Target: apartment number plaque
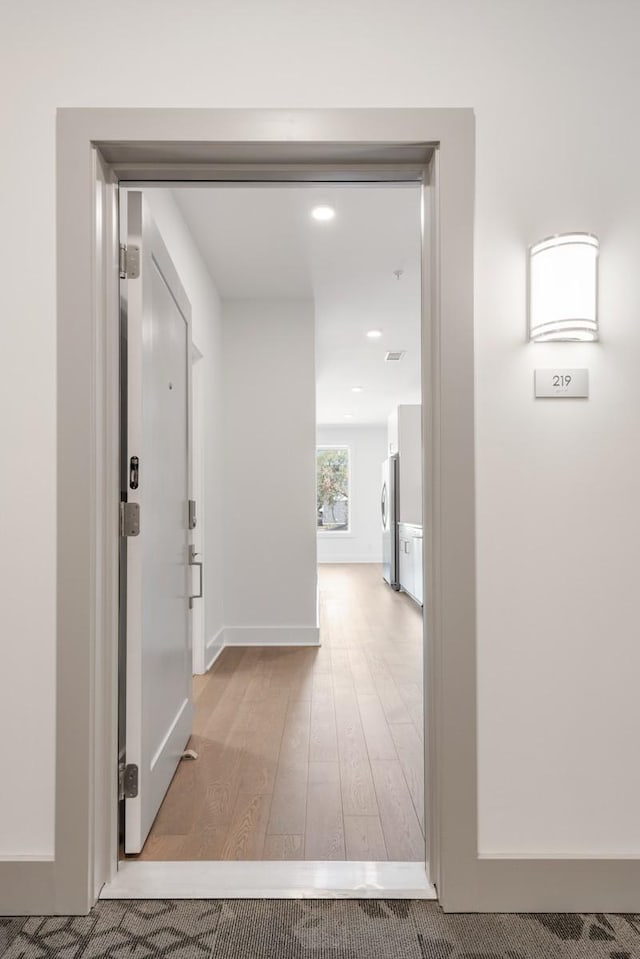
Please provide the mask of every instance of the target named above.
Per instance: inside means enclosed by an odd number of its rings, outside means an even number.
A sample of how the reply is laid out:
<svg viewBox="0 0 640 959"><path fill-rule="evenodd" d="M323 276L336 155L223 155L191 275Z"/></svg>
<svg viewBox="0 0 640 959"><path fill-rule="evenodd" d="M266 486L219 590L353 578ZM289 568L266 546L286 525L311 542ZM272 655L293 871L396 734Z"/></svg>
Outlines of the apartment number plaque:
<svg viewBox="0 0 640 959"><path fill-rule="evenodd" d="M589 398L589 384L588 369L570 369L535 369L534 374L535 398Z"/></svg>

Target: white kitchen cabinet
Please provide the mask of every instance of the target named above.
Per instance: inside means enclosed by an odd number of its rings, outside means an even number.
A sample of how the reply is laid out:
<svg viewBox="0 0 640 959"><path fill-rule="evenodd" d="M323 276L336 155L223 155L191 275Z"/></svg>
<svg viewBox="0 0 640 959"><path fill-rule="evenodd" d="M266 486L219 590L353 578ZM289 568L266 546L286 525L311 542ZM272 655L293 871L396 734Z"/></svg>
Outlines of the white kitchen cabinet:
<svg viewBox="0 0 640 959"><path fill-rule="evenodd" d="M412 551L412 538L406 524L399 524L399 580L401 589L413 596L414 588L414 565Z"/></svg>
<svg viewBox="0 0 640 959"><path fill-rule="evenodd" d="M399 579L401 588L417 602L422 606L423 600L423 534L422 527L412 524L400 523L398 527L399 531Z"/></svg>
<svg viewBox="0 0 640 959"><path fill-rule="evenodd" d="M414 531L412 538L413 583L414 587L413 596L421 606L423 603L423 534L422 527L413 527Z"/></svg>

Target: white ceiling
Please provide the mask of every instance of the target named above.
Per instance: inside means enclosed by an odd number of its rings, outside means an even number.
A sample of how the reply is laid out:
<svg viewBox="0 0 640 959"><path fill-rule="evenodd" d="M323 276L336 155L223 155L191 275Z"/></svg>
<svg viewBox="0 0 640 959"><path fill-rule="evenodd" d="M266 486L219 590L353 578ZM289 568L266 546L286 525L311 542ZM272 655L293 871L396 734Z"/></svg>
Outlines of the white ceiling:
<svg viewBox="0 0 640 959"><path fill-rule="evenodd" d="M174 195L223 299L273 297L310 297L316 301L317 422L321 424L362 424L385 423L391 410L400 403L420 403L420 194L418 185L218 186L174 188ZM316 222L309 213L318 203L332 206L337 214L331 222ZM386 350L405 350L407 355L399 363L384 362ZM371 328L381 328L383 337L370 341L365 334ZM405 271L399 281L393 273L399 269ZM352 386L364 387L361 393L353 394Z"/></svg>

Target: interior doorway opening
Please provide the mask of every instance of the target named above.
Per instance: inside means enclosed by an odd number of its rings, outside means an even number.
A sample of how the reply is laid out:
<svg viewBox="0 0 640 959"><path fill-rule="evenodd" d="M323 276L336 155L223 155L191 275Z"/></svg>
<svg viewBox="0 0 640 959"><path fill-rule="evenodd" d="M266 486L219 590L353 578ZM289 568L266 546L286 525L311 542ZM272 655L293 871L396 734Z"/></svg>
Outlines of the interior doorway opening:
<svg viewBox="0 0 640 959"><path fill-rule="evenodd" d="M186 545L203 565L189 585L194 717L191 737L180 747L198 758L174 756L175 770L139 850L126 850L146 862L286 861L425 862L423 735L421 590L405 577L401 596L392 588L400 585L400 514L394 519L395 581L383 580L380 470L397 440L399 410L417 410L414 458L421 483L420 346L420 188L372 184L332 187L348 224L349 203L367 214L357 225L361 237L392 233L389 217L377 219L375 198L401 197L413 207L412 258L367 253L348 230L341 247L327 230L319 237L309 214L330 191L316 186L147 186L141 191L190 299L192 340L198 344L191 366L189 460L196 521ZM347 451L347 516L339 516L342 499L318 500L318 464L323 450ZM327 563L327 545L347 542L356 528L356 509L365 514L371 552L341 563ZM363 422L330 423L331 412L318 417L324 376L335 403L371 400ZM323 443L339 427L378 443L366 462L350 443ZM413 292L412 329L379 289L389 286L396 301ZM153 729L152 759L169 734L165 724ZM387 352L408 358L403 366L386 358ZM126 287L141 280L134 276L122 278ZM376 301L384 321L372 319ZM128 444L124 461L135 455Z"/></svg>
<svg viewBox="0 0 640 959"><path fill-rule="evenodd" d="M360 235L351 237L351 254L343 255L334 297L322 297L317 318L316 393L317 445L316 449L317 537L320 631L330 669L316 680L316 698L333 708L335 735L329 723L328 757L338 759L337 785L327 789L326 802L334 804L338 824L341 808L343 833L335 841L346 857L394 861L421 861L425 859L423 655L421 310L420 188L413 184L389 184L358 191L350 203L340 190L326 197L337 221L352 215Z"/></svg>

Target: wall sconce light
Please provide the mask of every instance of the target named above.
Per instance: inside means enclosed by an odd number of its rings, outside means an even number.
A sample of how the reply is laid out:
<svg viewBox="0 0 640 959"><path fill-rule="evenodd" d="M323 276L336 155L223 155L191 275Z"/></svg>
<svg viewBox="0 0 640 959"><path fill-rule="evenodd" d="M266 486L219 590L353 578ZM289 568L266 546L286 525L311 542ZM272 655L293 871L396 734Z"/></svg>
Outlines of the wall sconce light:
<svg viewBox="0 0 640 959"><path fill-rule="evenodd" d="M586 233L568 233L544 239L529 248L529 327L530 339L537 342L552 341L594 341L598 339L597 294L597 281L599 241L594 235Z"/></svg>

